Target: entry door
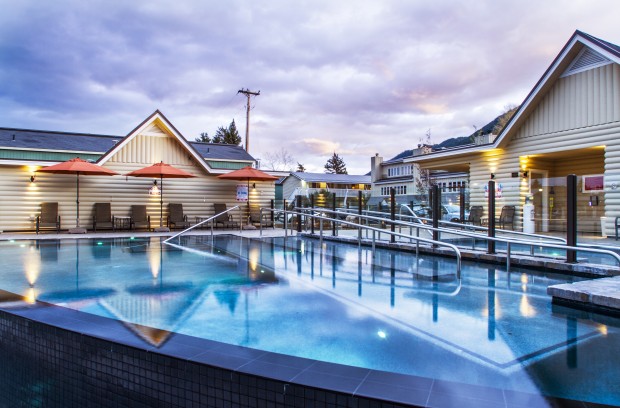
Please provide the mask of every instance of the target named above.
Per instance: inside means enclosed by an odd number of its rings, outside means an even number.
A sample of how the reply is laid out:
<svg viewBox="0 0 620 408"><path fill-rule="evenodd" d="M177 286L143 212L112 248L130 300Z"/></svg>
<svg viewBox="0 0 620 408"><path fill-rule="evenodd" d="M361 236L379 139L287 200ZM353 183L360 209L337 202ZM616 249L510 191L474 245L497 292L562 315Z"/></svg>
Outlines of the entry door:
<svg viewBox="0 0 620 408"><path fill-rule="evenodd" d="M545 232L549 231L548 197L548 171L544 170L530 170L529 175L530 193L533 198L533 204L535 208L535 213L536 227L538 231Z"/></svg>

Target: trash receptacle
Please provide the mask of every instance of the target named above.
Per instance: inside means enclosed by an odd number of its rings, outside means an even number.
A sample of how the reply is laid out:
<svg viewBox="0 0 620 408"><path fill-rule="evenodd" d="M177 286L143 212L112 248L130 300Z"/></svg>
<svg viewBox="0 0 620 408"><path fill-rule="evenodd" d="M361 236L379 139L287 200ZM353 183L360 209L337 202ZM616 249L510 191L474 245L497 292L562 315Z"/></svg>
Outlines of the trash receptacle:
<svg viewBox="0 0 620 408"><path fill-rule="evenodd" d="M535 223L534 219L535 213L534 205L529 203L524 205L523 210L523 232L531 234L535 233Z"/></svg>
<svg viewBox="0 0 620 408"><path fill-rule="evenodd" d="M605 227L606 219L606 217L600 217L601 232L601 236L604 238L607 238L607 235Z"/></svg>

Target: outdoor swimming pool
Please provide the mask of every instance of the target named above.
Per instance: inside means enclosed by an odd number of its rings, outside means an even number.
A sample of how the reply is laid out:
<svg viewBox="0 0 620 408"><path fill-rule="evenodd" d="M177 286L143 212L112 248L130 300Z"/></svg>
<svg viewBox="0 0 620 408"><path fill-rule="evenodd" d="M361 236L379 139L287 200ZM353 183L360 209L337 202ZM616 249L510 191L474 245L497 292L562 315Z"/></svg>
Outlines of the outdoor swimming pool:
<svg viewBox="0 0 620 408"><path fill-rule="evenodd" d="M497 266L463 263L462 278L457 280L454 260L378 249L373 256L370 249L309 239L288 238L250 239L233 236L204 237L190 236L181 241L190 251L159 243L161 238L17 241L0 243L0 252L4 265L0 278L0 289L95 315L122 320L143 341L157 348L166 342L165 332L150 333L145 326L267 351L347 365L508 390L610 404L620 404L620 387L617 380L620 374L620 320L553 306L545 291L548 285L572 281L569 277L512 268L509 273Z"/></svg>

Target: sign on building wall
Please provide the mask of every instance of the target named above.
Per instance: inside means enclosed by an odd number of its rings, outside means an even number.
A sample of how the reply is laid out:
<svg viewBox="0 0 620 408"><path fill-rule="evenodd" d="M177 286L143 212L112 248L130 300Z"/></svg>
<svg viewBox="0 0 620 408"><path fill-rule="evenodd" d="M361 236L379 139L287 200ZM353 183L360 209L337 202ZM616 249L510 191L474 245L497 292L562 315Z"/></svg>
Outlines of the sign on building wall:
<svg viewBox="0 0 620 408"><path fill-rule="evenodd" d="M495 188L495 198L502 198L503 196L503 187L501 183L496 183ZM488 193L489 195L488 188L488 184L484 186L485 199L486 198L488 198Z"/></svg>
<svg viewBox="0 0 620 408"><path fill-rule="evenodd" d="M248 200L248 185L246 184L238 184L237 186L236 201L243 202L247 202Z"/></svg>

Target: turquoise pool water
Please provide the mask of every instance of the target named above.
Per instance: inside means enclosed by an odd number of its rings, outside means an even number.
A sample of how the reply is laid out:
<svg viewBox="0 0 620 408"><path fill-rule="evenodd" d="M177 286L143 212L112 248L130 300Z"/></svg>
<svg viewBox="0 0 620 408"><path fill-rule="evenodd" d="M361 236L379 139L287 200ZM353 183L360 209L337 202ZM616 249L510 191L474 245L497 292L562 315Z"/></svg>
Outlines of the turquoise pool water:
<svg viewBox="0 0 620 408"><path fill-rule="evenodd" d="M1 289L85 312L126 321L128 330L153 346L164 344L170 331L264 350L348 365L606 404L620 404L619 319L552 306L545 287L572 280L565 276L514 269L507 273L502 267L463 263L462 279L457 279L454 260L382 250L374 252L355 246L293 238L255 240L224 235L216 238L188 237L180 242L185 249L160 244L160 238L0 242L0 254L4 265L0 275ZM162 329L158 331L147 330L144 326Z"/></svg>

